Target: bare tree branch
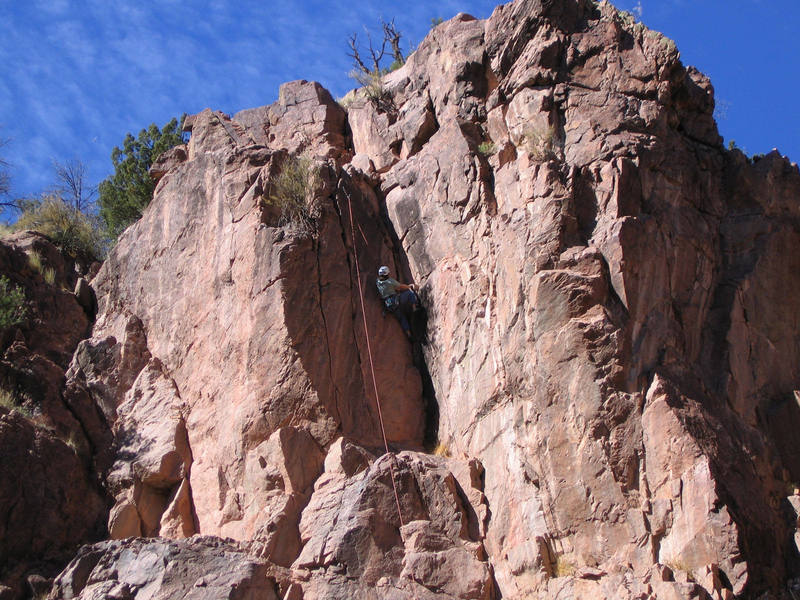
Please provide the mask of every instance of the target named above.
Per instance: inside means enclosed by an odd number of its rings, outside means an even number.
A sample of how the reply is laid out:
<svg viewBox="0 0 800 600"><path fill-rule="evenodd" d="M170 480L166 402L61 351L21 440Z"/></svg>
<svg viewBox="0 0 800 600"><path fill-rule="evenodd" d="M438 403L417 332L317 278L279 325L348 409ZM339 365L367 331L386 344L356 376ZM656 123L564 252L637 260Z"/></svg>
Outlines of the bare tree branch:
<svg viewBox="0 0 800 600"><path fill-rule="evenodd" d="M354 32L349 38L349 44L352 51L347 55L354 61L355 65L359 71L366 73L370 73L370 71L363 62L360 56L358 49L357 41L357 37Z"/></svg>
<svg viewBox="0 0 800 600"><path fill-rule="evenodd" d="M380 72L380 62L383 58L385 54L387 41L386 37L382 40L382 44L379 53L374 47L369 32L367 31L368 44L370 53L372 59L373 67L373 72Z"/></svg>
<svg viewBox="0 0 800 600"><path fill-rule="evenodd" d="M65 163L54 162L54 166L58 184L58 189L64 197L63 199L77 211L85 213L91 206L97 193L97 187L88 185L85 165L79 160L70 160Z"/></svg>
<svg viewBox="0 0 800 600"><path fill-rule="evenodd" d="M10 190L10 176L8 172L9 163L0 156L0 196L4 196L8 194ZM0 149L8 143L8 139L0 139ZM13 203L2 202L0 206L13 206Z"/></svg>
<svg viewBox="0 0 800 600"><path fill-rule="evenodd" d="M402 35L397 29L394 23L394 19L388 23L387 23L381 19L381 22L384 35L384 44L388 41L392 49L392 54L395 62L402 64L406 61L400 47L400 42Z"/></svg>
<svg viewBox="0 0 800 600"><path fill-rule="evenodd" d="M400 45L402 34L397 29L393 20L387 23L381 19L383 37L380 47L376 47L371 38L369 31L365 29L367 40L367 49L372 67L368 67L360 53L357 36L354 32L348 39L350 51L347 55L353 60L356 71L370 76L381 72L381 62L387 54L387 44L391 49L395 62L402 64L405 60Z"/></svg>

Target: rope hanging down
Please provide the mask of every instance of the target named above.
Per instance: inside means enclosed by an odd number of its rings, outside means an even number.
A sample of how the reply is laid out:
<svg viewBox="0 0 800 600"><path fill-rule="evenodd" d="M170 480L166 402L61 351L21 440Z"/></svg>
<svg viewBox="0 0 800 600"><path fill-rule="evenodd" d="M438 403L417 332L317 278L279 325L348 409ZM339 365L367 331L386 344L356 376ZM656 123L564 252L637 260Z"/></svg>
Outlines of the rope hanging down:
<svg viewBox="0 0 800 600"><path fill-rule="evenodd" d="M355 258L356 280L358 285L359 297L360 301L370 369L383 440L386 454L390 454L386 436L381 407L372 357L369 332L366 317L363 292L361 282L355 231L352 208L351 198L349 193L343 185L342 189L347 197L348 201L349 216L351 228L351 238L353 241L353 253ZM393 465L393 460L389 463L392 486L394 493L398 515L401 526L405 525L402 515L397 487L396 486Z"/></svg>

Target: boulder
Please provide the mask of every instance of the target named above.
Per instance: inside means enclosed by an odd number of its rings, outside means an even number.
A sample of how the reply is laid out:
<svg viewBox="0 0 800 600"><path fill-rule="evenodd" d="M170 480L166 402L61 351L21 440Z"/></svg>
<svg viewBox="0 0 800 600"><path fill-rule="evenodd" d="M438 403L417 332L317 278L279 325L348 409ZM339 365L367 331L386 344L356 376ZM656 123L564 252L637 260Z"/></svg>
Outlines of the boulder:
<svg viewBox="0 0 800 600"><path fill-rule="evenodd" d="M55 581L49 598L73 598L77 600L96 600L114 598L119 600L188 598L254 600L276 600L280 597L275 579L268 576L268 565L249 557L242 549L233 544L214 538L197 536L180 543L164 539L111 541L83 547Z"/></svg>
<svg viewBox="0 0 800 600"><path fill-rule="evenodd" d="M301 553L292 566L296 573L309 573L298 578L306 598L382 597L391 590L400 598L429 598L441 594L449 598L489 599L495 597L494 579L484 551L481 514L485 515L486 504L478 480L460 483L451 471L467 472L478 467L473 463L406 452L384 455L376 459L346 440L338 440L325 460L325 471L316 481L313 494L300 520Z"/></svg>

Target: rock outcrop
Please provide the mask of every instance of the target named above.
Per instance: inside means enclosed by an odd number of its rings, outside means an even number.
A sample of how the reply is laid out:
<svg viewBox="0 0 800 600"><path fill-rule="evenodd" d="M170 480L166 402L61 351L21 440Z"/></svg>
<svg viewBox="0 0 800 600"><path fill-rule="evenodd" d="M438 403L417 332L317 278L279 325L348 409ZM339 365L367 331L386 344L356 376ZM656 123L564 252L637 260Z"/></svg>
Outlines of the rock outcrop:
<svg viewBox="0 0 800 600"><path fill-rule="evenodd" d="M392 257L388 231L379 218L377 200L364 183L322 162L316 200L321 208L314 235L279 228L275 206L265 203L271 179L287 157L283 142L292 147L293 139L278 138L277 148L239 144L248 131L224 116L207 111L194 117L187 158L164 175L145 217L125 233L94 280L100 311L91 339L83 342L77 354L91 357L75 371L94 392L113 425L118 452L108 480L117 502L112 514L113 536L203 533L268 541L276 512L295 525L322 465L323 451L337 436L348 435L368 447L379 446L381 436L360 319L354 273L348 253L347 197L354 197L364 264L373 266ZM386 342L375 346L377 378L388 438L404 447L420 447L424 428L420 376L412 364L410 351L373 301L368 316ZM303 98L314 90L338 117L324 126L343 128L343 111L318 84L299 83L287 85L281 97ZM296 105L281 106L286 120L297 119L292 133L320 106L298 99ZM301 460L291 453L300 448Z"/></svg>
<svg viewBox="0 0 800 600"><path fill-rule="evenodd" d="M177 598L195 598L227 600L277 600L275 579L269 576L269 566L249 556L244 550L236 545L216 538L197 536L183 543L160 539L137 539L122 541L109 541L83 547L55 582L51 597L85 600L150 598L154 600L169 600Z"/></svg>
<svg viewBox="0 0 800 600"><path fill-rule="evenodd" d="M797 265L790 249L799 243L800 173L776 152L751 164L738 153L724 153L714 124L712 87L704 76L681 65L674 44L602 4L530 2L505 4L485 23L463 15L435 29L402 68L385 78L397 115L392 125L371 102L351 107L350 120L373 125L353 127L354 148L374 169L414 279L421 282L430 314L425 355L440 409L439 436L456 454L479 458L486 469L486 493L492 513L486 544L502 596L636 597L654 587L654 568L683 572L716 598L782 587L798 551L788 545L786 522L780 503L792 478L786 434L775 432L776 410L794 422L798 373L795 301L779 291L797 287ZM403 134L423 110L432 110L439 127L415 153Z"/></svg>
<svg viewBox="0 0 800 600"><path fill-rule="evenodd" d="M86 438L91 460L115 501L108 518L109 542L85 548L59 578L50 597L434 598L683 598L786 597L799 570L800 458L793 439L800 417L799 277L800 171L777 152L757 159L724 150L713 119L713 88L705 76L681 63L674 44L603 2L516 0L481 22L463 13L435 28L401 68L385 76L379 103L356 91L345 112L318 83L285 83L275 104L229 116L207 110L186 120L191 139L155 165L156 195L139 222L126 231L93 281L98 317L69 364L63 396ZM412 347L374 294L374 273L381 263L418 284L426 313ZM289 207L278 185L281 172L307 169L301 196ZM441 456L427 454L436 435Z"/></svg>
<svg viewBox="0 0 800 600"><path fill-rule="evenodd" d="M91 460L92 448L79 419L64 394L65 371L80 340L89 334L93 298L84 294L83 307L79 295L70 291L85 282L76 270L74 262L64 257L44 235L25 232L0 241L0 273L8 282L9 289L17 288L24 293L25 317L0 331L0 493L0 598L14 598L31 591L34 581L52 579L73 555L80 544L101 539L105 536L107 502ZM95 412L94 404L87 398L86 404L79 408Z"/></svg>
<svg viewBox="0 0 800 600"><path fill-rule="evenodd" d="M302 550L293 565L298 574L305 598L362 598L390 596L400 598L456 598L485 599L494 598L494 580L483 546L488 508L481 490L480 467L477 461L468 462L420 455L410 452L383 456L375 462L359 448L340 439L332 448L325 462L325 472L316 482L310 503L303 512L300 527Z"/></svg>

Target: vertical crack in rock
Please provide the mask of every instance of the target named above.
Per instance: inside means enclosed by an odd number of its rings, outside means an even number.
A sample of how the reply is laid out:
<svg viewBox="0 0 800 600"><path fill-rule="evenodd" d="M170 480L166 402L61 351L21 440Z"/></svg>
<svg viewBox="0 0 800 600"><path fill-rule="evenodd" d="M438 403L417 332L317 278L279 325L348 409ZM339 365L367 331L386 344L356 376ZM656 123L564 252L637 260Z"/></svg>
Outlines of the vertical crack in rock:
<svg viewBox="0 0 800 600"><path fill-rule="evenodd" d="M339 225L340 236L345 259L347 266L350 306L352 342L354 348L358 349L357 333L359 325L357 317L361 309L355 300L357 293L357 285L354 285L353 276L355 267L350 253L357 251L348 241L348 228L346 228L342 208L339 202L339 191L342 190L345 194L349 193L343 188L345 184L342 172L337 169L331 198L333 206L336 212ZM356 350L355 355L358 362L358 371L361 376L362 389L365 397L369 397L369 382L365 381L363 377L364 371L362 353ZM374 423L375 428L380 424ZM357 272L356 277L361 276Z"/></svg>
<svg viewBox="0 0 800 600"><path fill-rule="evenodd" d="M367 207L360 205L367 201L348 172L341 171L336 176L335 191L333 201L339 220L342 245L345 251L349 277L348 282L350 292L352 332L354 347L362 349L356 352L364 393L369 398L374 396L370 377L364 369L367 362L361 354L366 351L366 346L361 347L357 335L363 325L359 317L361 306L358 297L358 283L353 277L367 278L371 282L370 267L385 260L380 257L387 249L395 258L395 265L405 263L397 254L397 246L393 241L385 220L380 217L380 212L368 223L360 223L358 215ZM429 376L417 341L412 348L412 361L422 383L423 411L424 409L422 440L426 444L430 429L436 425L431 423ZM367 316L374 363L371 367L378 373L389 366L380 361L380 351L385 344L379 344L380 329L386 324L374 322L370 324ZM376 313L369 306L379 303L373 286L368 284L363 286L365 309L369 312ZM361 273L355 273L355 262L351 256L352 252L359 252ZM418 314L415 324L417 333L425 327L424 318L420 319ZM352 239L349 210L352 205L353 213L353 223L356 239ZM383 412L392 406L384 406L386 400L381 392ZM371 246L366 236L378 242L378 247ZM369 411L375 417L375 427L379 426L377 412ZM349 199L346 206L344 201L340 201L340 194ZM383 317L393 324L393 319L384 313ZM387 429L387 436L391 439L393 432ZM408 415L403 415L404 420L414 420ZM371 191L378 197L377 191L370 187ZM386 247L381 247L382 240ZM402 344L407 343L404 338Z"/></svg>
<svg viewBox="0 0 800 600"><path fill-rule="evenodd" d="M322 280L322 270L320 258L320 241L315 237L312 241L313 250L315 255L316 262L318 301L318 305L319 311L322 321L325 339L324 344L328 359L328 372L330 379L331 390L333 397L334 406L336 410L336 418L342 423L342 412L340 404L340 394L337 380L334 375L332 350L330 344L330 339L327 320L325 313L325 304L323 298L324 290Z"/></svg>
<svg viewBox="0 0 800 600"><path fill-rule="evenodd" d="M434 449L439 441L439 405L436 396L436 392L433 381L428 368L424 352L421 347L421 342L415 340L413 348L415 365L419 371L422 379L423 389L423 396L425 412L425 428L423 441L426 448L430 450ZM427 319L425 319L423 325L419 325L420 329L427 328Z"/></svg>
<svg viewBox="0 0 800 600"><path fill-rule="evenodd" d="M427 296L424 288L418 290L422 310L418 311L412 318L412 329L417 337L412 344L412 353L414 364L421 377L425 416L425 425L423 443L430 450L434 449L439 441L439 421L440 415L435 386L429 370L423 346L428 346L429 342L428 333L428 320L430 311L436 308L432 306L433 296ZM380 188L373 188L379 203L379 216L383 233L387 240L398 272L410 276L409 259L387 210L385 197ZM418 224L414 222L404 233L404 237L411 228ZM439 170L437 166L437 178Z"/></svg>

